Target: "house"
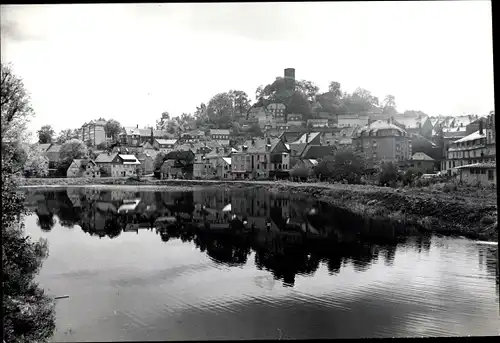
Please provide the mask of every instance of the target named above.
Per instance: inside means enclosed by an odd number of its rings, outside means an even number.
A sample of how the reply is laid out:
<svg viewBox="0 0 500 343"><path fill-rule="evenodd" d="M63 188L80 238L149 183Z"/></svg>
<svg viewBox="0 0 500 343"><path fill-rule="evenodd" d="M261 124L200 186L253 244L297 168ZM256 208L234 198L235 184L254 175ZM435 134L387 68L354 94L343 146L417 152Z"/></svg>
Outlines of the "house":
<svg viewBox="0 0 500 343"><path fill-rule="evenodd" d="M67 170L67 178L74 177L85 177L100 178L100 169L94 161L86 159L74 159L71 164Z"/></svg>
<svg viewBox="0 0 500 343"><path fill-rule="evenodd" d="M413 154L410 160L407 161L407 169L415 173L419 173L426 174L434 173L435 169L435 160L431 157L422 152L417 152Z"/></svg>
<svg viewBox="0 0 500 343"><path fill-rule="evenodd" d="M223 145L229 145L230 135L230 131L226 129L211 129L209 134L211 139Z"/></svg>
<svg viewBox="0 0 500 343"><path fill-rule="evenodd" d="M294 165L294 168L304 168L311 169L315 167L319 163L318 160L314 159L298 159Z"/></svg>
<svg viewBox="0 0 500 343"><path fill-rule="evenodd" d="M308 127L317 128L324 128L329 127L329 124L328 119L310 119L308 120L307 121L307 125Z"/></svg>
<svg viewBox="0 0 500 343"><path fill-rule="evenodd" d="M303 114L291 113L287 115L287 124L290 126L296 126L301 127L303 124Z"/></svg>
<svg viewBox="0 0 500 343"><path fill-rule="evenodd" d="M270 121L271 121L272 117L272 113L269 111L263 106L258 106L260 107L252 107L248 112L248 119L258 120L257 121L257 122L261 128L264 128L265 124Z"/></svg>
<svg viewBox="0 0 500 343"><path fill-rule="evenodd" d="M119 135L119 139L122 144L130 146L140 146L144 143L148 141L152 143L156 139L172 139L175 137L165 130L154 130L153 128L139 129L137 124L137 127L125 127Z"/></svg>
<svg viewBox="0 0 500 343"><path fill-rule="evenodd" d="M292 144L314 144L319 145L321 142L321 136L319 132L306 132L301 135L296 141L289 143Z"/></svg>
<svg viewBox="0 0 500 343"><path fill-rule="evenodd" d="M368 168L372 168L383 160L404 162L412 155L410 137L405 130L393 124L391 120L386 121L378 120L360 129L356 138L353 138L353 146L364 153Z"/></svg>
<svg viewBox="0 0 500 343"><path fill-rule="evenodd" d="M167 153L174 150L175 145L177 144L177 140L175 139L160 139L156 138L153 142L153 147L157 150L161 152Z"/></svg>
<svg viewBox="0 0 500 343"><path fill-rule="evenodd" d="M141 169L140 167L142 175L148 175L153 173L154 171L154 160L152 156L146 152L147 153L138 153L137 158L141 164L140 163Z"/></svg>
<svg viewBox="0 0 500 343"><path fill-rule="evenodd" d="M286 107L284 104L280 103L272 103L266 106L267 110L267 111L271 113L271 120L277 123L281 123L285 122L285 113Z"/></svg>
<svg viewBox="0 0 500 343"><path fill-rule="evenodd" d="M174 151L170 152L166 155L163 163L160 169L162 178L183 177L192 178L193 174L193 167L194 163L195 155L192 150L186 150L182 151Z"/></svg>
<svg viewBox="0 0 500 343"><path fill-rule="evenodd" d="M447 151L446 159L441 162L441 171L445 171L449 175L457 173L456 167L475 164L492 162L496 161L495 132L495 128L492 119L489 122L488 127L484 129L481 121L480 124L480 129L477 131L467 136L453 142L449 147Z"/></svg>
<svg viewBox="0 0 500 343"><path fill-rule="evenodd" d="M133 176L137 175L137 171L140 170L140 162L135 155L126 155L118 154L119 161L116 165L112 165L112 171L111 176Z"/></svg>
<svg viewBox="0 0 500 343"><path fill-rule="evenodd" d="M184 143L193 143L205 138L205 134L204 131L200 130L194 130L180 134L179 143L183 144Z"/></svg>
<svg viewBox="0 0 500 343"><path fill-rule="evenodd" d="M317 160L333 154L336 150L336 148L332 146L310 145L308 145L303 151L300 156L303 159L313 159Z"/></svg>
<svg viewBox="0 0 500 343"><path fill-rule="evenodd" d="M224 150L217 148L208 154L207 154L204 161L205 167L205 173L208 178L226 179L231 177L231 157L228 157L229 153L229 149Z"/></svg>
<svg viewBox="0 0 500 343"><path fill-rule="evenodd" d="M51 147L52 143L36 143L36 148L40 153L45 154L46 154L47 150Z"/></svg>
<svg viewBox="0 0 500 343"><path fill-rule="evenodd" d="M61 145L57 144L51 144L49 148L46 150L45 154L49 161L49 168L55 168L57 163L60 162L60 153Z"/></svg>
<svg viewBox="0 0 500 343"><path fill-rule="evenodd" d="M492 186L496 185L496 160L495 162L477 163L466 165L461 166L457 167L457 179L468 184L472 184L477 183L479 184Z"/></svg>
<svg viewBox="0 0 500 343"><path fill-rule="evenodd" d="M356 114L343 114L337 116L337 125L342 128L346 127L361 126L365 126L369 124L369 119L368 115Z"/></svg>
<svg viewBox="0 0 500 343"><path fill-rule="evenodd" d="M479 130L479 122L483 122L483 127L486 127L487 125L488 118L486 117L482 117L472 121L468 124L466 126L466 134L469 135Z"/></svg>
<svg viewBox="0 0 500 343"><path fill-rule="evenodd" d="M133 176L137 176L137 169L140 168L140 161L133 155L129 155L114 153L103 153L96 157L95 163L100 167L103 175L117 177Z"/></svg>
<svg viewBox="0 0 500 343"><path fill-rule="evenodd" d="M96 146L102 143L113 140L113 137L106 135L105 130L106 120L93 120L88 123L84 123L79 130L79 139L84 142L88 146Z"/></svg>
<svg viewBox="0 0 500 343"><path fill-rule="evenodd" d="M253 179L274 177L276 176L280 177L285 174L287 175L290 168L290 156L289 151L282 140L275 138L260 139L255 138L244 143L237 152L233 153L231 157L231 161L233 178L241 179L242 178L253 178Z"/></svg>

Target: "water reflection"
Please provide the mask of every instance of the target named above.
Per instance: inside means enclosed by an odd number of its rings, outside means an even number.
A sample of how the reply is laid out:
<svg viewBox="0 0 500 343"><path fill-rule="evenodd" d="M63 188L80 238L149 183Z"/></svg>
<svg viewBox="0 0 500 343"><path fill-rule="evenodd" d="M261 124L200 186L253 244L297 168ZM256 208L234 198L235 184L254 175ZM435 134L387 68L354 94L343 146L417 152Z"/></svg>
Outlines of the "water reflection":
<svg viewBox="0 0 500 343"><path fill-rule="evenodd" d="M57 192L28 192L27 205L35 215L27 218L27 228L48 238L53 253L45 265L41 278L48 289L61 294L71 294L71 299L58 304L58 328L63 332L75 324L76 340L102 340L187 339L278 338L277 327L289 338L378 337L495 333L498 302L498 285L495 291L492 279L496 273L497 246L477 245L473 241L422 236L403 237L394 227L363 220L323 203L253 191L129 192L71 189ZM69 338L60 332L54 340L61 341ZM53 233L39 233L53 228Z"/></svg>
<svg viewBox="0 0 500 343"><path fill-rule="evenodd" d="M71 228L78 226L87 234L101 238L106 237L113 239L124 233L136 233L140 230L153 230L164 243L174 239L192 243L217 263L232 267L245 265L254 250L256 267L271 272L276 280L281 280L285 286L294 286L296 275L314 275L321 262L326 265L330 274L338 274L343 265L352 265L356 272L366 272L381 256L388 267L393 264L397 244L408 240L403 237L394 236L394 231L390 228L385 232L368 227L363 220L322 203L292 197L286 198L263 192L240 191L234 192L195 191L191 192L138 192L98 191L90 189L69 189L58 191L28 191L27 196L27 205L38 217L37 224L43 231L50 231L54 226L56 215L63 227ZM430 250L430 237L420 236L414 239L419 252Z"/></svg>

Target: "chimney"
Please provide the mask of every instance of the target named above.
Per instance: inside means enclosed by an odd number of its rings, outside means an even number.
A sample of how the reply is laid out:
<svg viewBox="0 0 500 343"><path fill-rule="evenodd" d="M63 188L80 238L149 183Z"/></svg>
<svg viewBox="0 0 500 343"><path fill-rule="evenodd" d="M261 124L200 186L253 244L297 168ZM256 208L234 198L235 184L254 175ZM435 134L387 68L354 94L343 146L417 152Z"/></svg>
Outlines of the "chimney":
<svg viewBox="0 0 500 343"><path fill-rule="evenodd" d="M308 131L306 134L306 143L309 143L309 138L310 134Z"/></svg>
<svg viewBox="0 0 500 343"><path fill-rule="evenodd" d="M219 147L216 147L216 152L218 155L219 151Z"/></svg>
<svg viewBox="0 0 500 343"><path fill-rule="evenodd" d="M479 134L482 135L483 133L483 121L481 120L479 120Z"/></svg>
<svg viewBox="0 0 500 343"><path fill-rule="evenodd" d="M267 139L267 144L270 145L271 143L271 139L269 136Z"/></svg>
<svg viewBox="0 0 500 343"><path fill-rule="evenodd" d="M252 146L255 146L256 143L255 138L252 138L251 142Z"/></svg>
<svg viewBox="0 0 500 343"><path fill-rule="evenodd" d="M136 126L137 130L138 128L138 123Z"/></svg>

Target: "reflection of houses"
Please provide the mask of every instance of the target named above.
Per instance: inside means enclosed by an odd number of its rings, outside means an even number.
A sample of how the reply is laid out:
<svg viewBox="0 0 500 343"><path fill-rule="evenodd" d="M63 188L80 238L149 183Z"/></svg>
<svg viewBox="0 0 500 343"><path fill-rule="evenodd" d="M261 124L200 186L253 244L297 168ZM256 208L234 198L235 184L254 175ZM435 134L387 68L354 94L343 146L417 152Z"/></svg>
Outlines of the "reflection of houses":
<svg viewBox="0 0 500 343"><path fill-rule="evenodd" d="M71 164L67 170L67 178L74 177L89 177L96 178L100 177L100 169L97 165L93 160L81 159L74 159Z"/></svg>

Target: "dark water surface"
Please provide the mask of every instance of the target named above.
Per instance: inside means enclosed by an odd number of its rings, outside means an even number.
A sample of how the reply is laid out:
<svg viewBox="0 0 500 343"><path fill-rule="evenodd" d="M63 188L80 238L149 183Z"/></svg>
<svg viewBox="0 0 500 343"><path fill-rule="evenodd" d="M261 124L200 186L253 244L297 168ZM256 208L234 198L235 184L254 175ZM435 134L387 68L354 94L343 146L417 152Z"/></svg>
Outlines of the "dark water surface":
<svg viewBox="0 0 500 343"><path fill-rule="evenodd" d="M391 229L366 225L362 220L324 204L284 195L278 196L259 191L195 191L186 193L103 191L73 188L61 191L28 191L27 206L35 212L25 219L27 233L35 238L44 237L49 241L50 254L39 276L40 285L52 296L70 295L67 299L57 300L57 329L53 341L191 340L226 339L330 338L500 335L499 293L496 277L497 245L481 244L468 239L420 236L408 238L394 237ZM153 224L160 217L176 217L177 225ZM232 212L222 211L230 203ZM237 216L227 229L232 214Z"/></svg>

